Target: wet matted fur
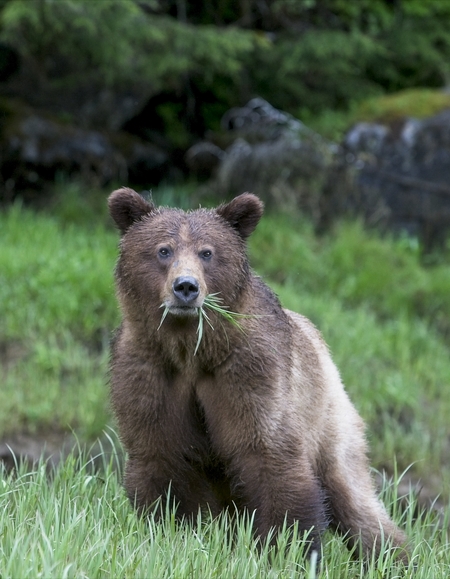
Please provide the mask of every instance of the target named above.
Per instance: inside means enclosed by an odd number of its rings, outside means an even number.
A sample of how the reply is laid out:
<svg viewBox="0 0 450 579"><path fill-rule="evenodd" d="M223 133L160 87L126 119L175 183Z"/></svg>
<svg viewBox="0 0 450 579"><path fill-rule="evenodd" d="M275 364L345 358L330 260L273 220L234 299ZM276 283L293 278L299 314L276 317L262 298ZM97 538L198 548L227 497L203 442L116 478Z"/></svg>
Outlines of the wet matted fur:
<svg viewBox="0 0 450 579"><path fill-rule="evenodd" d="M320 551L320 534L330 524L346 535L350 545L360 539L364 552L378 551L388 538L406 561L405 536L391 520L377 497L369 470L363 422L350 401L320 333L307 318L282 308L276 296L249 268L245 243L263 214L263 205L255 195L245 193L218 208L189 211L156 207L132 190L124 187L110 194L109 209L121 233L120 254L116 269L117 294L123 317L113 345L111 367L111 397L123 444L129 453L124 482L128 495L140 512L148 509L170 489L178 504L177 516L191 516L206 504L214 515L229 507L254 511L255 531L264 538L272 529L297 520L300 530L310 530L311 547ZM218 294L229 311L244 314L237 329L213 311L196 352L198 312L207 294ZM162 305L168 313L161 325Z"/></svg>

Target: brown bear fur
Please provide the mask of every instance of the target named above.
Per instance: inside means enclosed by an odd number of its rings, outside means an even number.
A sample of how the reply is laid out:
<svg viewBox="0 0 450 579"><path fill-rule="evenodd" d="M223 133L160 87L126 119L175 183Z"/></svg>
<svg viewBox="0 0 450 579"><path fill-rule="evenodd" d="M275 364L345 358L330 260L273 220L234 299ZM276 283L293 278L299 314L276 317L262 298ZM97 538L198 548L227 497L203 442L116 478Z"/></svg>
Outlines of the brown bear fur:
<svg viewBox="0 0 450 579"><path fill-rule="evenodd" d="M369 473L363 423L350 401L320 333L306 318L282 308L275 294L250 270L246 254L246 238L253 232L264 210L258 197L246 193L215 209L186 212L177 209L157 208L132 190L125 188L113 192L109 199L110 212L122 235L116 273L117 293L124 319L113 344L111 368L112 402L122 441L129 455L124 482L129 497L141 512L149 508L170 489L178 504L177 516L190 516L207 504L214 515L227 508L254 511L255 531L264 538L272 528L298 521L300 530L311 530L311 547L319 549L321 532L330 524L346 535L351 545L360 537L365 553L378 552L388 536L395 547L402 548L406 539L379 502ZM207 323L196 355L198 312L207 294L217 293L229 310L246 315L239 319L243 332L208 309L213 330ZM170 309L162 324L162 305ZM406 560L405 550L399 555Z"/></svg>

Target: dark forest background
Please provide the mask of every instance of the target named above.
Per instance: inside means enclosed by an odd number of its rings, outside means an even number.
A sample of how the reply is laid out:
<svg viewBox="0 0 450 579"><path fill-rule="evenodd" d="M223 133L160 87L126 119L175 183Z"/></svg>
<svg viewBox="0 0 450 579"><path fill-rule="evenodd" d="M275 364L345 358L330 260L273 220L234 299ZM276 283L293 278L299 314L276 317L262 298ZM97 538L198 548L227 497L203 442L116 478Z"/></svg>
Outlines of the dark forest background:
<svg viewBox="0 0 450 579"><path fill-rule="evenodd" d="M126 139L130 134L153 148L153 166L147 166L147 185L164 180L182 179L188 175L184 160L187 149L210 133L220 131L220 120L226 111L258 96L332 138L338 138L354 119L365 114L360 105L371 99L417 87L433 89L446 88L450 78L450 3L445 0L207 0L29 0L0 0L0 132L3 140L12 117L17 123L26 108L66 126L120 133L120 150L132 146ZM435 104L436 95L420 101L425 113ZM414 95L402 102L405 108L418 105ZM4 169L4 181L11 177L18 181ZM120 171L112 176L120 180Z"/></svg>

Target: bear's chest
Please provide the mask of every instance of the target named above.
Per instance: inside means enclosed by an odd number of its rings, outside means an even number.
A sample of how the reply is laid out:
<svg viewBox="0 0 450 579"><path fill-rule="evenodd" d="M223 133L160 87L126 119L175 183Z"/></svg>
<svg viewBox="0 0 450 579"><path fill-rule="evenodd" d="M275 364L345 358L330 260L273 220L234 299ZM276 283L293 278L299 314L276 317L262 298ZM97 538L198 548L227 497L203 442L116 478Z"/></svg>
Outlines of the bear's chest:
<svg viewBox="0 0 450 579"><path fill-rule="evenodd" d="M214 442L214 438L213 426L210 419L210 411L206 409L197 393L197 389L200 383L203 387L208 382L208 387L212 386L211 381L205 381L200 380L197 384L191 386L186 404L184 408L186 425L185 440L189 439L190 443L185 451L185 459L192 465L213 477L223 470L224 466L221 459L219 450Z"/></svg>

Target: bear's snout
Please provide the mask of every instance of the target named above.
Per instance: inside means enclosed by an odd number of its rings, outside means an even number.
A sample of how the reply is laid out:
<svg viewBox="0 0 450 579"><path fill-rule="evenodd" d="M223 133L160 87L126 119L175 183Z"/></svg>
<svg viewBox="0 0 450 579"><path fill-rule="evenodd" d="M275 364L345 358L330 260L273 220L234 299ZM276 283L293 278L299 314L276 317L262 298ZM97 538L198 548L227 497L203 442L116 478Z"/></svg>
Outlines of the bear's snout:
<svg viewBox="0 0 450 579"><path fill-rule="evenodd" d="M180 276L175 279L172 286L174 295L178 301L187 306L191 305L197 298L200 292L199 282L194 277L188 276Z"/></svg>

